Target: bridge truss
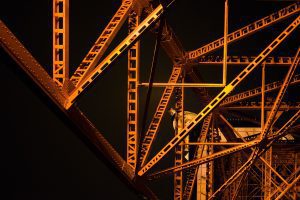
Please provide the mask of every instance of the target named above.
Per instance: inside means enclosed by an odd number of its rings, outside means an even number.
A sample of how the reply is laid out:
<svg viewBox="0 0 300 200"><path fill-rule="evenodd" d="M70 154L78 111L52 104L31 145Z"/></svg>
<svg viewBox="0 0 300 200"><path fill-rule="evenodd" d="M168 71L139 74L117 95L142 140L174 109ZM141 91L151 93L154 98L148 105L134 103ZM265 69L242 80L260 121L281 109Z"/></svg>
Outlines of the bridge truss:
<svg viewBox="0 0 300 200"><path fill-rule="evenodd" d="M160 199L149 186L149 182L157 181L166 176L174 177L174 199L282 199L299 199L300 189L300 147L293 135L300 133L297 121L300 116L300 102L285 102L284 96L289 88L299 83L299 75L296 71L300 61L299 34L300 14L300 2L294 3L228 34L228 0L225 1L224 36L195 50L186 51L165 18L174 1L162 1L162 3L146 0L123 0L119 8L92 46L73 74L69 75L69 0L53 0L53 74L49 75L4 23L0 20L0 42L2 47L17 63L49 99L71 123L70 125L78 129L93 144L95 149L130 187L143 196L150 199ZM76 103L79 96L87 95L89 86L93 85L124 53L128 58L126 157L121 156L80 109ZM227 45L250 36L288 18L294 18L257 56L237 56L227 55ZM165 114L172 101L172 96L175 97L175 109L179 117L172 138L155 154L151 153L157 137L163 137L160 129ZM156 39L149 82L140 82L141 63L140 42L147 31L153 32ZM167 83L153 82L157 66L158 52L161 47L174 64ZM198 96L202 108L191 121L185 123L185 91L190 87ZM222 83L204 83L200 75L202 66L219 66L223 66ZM241 82L250 81L246 78L259 68L262 72L262 79L259 87L232 94ZM298 34L294 42L299 46L292 54L281 57L272 56L272 52L280 48L287 38ZM150 103L152 90L158 87L164 87L163 92L153 115L148 108ZM269 82L264 71L269 67L281 69L285 74L283 80ZM109 47L125 22L128 22L128 35L109 52ZM172 150L174 154L174 161L170 167L160 170L153 170ZM243 120L256 125L254 133L249 135L249 128L233 126L233 119ZM147 89L146 101L143 115L141 115L139 92L142 87ZM228 65L233 67L242 66L240 72L230 81ZM253 119L245 114L249 111L260 114L260 120ZM210 95L209 91L212 87L221 89L216 95ZM223 48L223 56L215 55L215 51ZM196 131L197 138L193 140L188 135ZM266 93L275 94L273 99L265 98ZM260 100L248 102L252 98ZM151 117L150 124L146 121Z"/></svg>

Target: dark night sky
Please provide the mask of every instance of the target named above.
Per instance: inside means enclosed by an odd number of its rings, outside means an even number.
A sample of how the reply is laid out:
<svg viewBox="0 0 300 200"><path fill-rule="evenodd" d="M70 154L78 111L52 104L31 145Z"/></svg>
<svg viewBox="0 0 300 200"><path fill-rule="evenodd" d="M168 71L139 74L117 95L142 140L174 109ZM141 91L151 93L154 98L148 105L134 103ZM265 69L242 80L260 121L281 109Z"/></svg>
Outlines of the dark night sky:
<svg viewBox="0 0 300 200"><path fill-rule="evenodd" d="M1 166L5 184L4 191L11 196L5 199L85 199L89 200L98 199L137 199L133 193L117 178L55 114L34 91L16 68L14 61L1 49L0 56L2 94L0 99L2 107L1 147L3 148ZM125 159L126 117L126 69L126 56L122 56L97 82L97 85L93 87L79 99L78 105ZM39 62L50 72L52 63L51 49L52 41L52 1L30 0L26 1L6 1L0 5L0 17ZM218 0L206 1L178 0L167 14L167 19L187 50L196 48L222 36L223 32L223 1ZM115 1L105 0L97 1L93 0L77 1L70 0L70 67L73 72L89 49L120 4L121 0ZM292 3L291 1L246 1L230 0L229 32L280 9ZM229 55L256 55L280 33L294 17L286 21L242 41L235 43L229 47ZM142 69L141 78L144 82L148 78L155 38L149 32L142 39ZM281 46L280 51L275 51L273 55L293 56L299 43L299 29ZM160 52L156 81L166 81L172 67L164 52ZM159 137L154 152L160 149L173 135L169 116L165 116L160 133L163 137ZM172 188L171 179L166 179L161 182L155 182L154 189L162 199L170 199ZM187 89L186 109L197 112L200 108L195 95ZM154 89L150 110L152 114L160 97L161 89ZM214 72L202 70L202 75L209 80L216 79ZM122 29L112 46L114 46L125 36L126 30ZM275 70L276 74L269 72L271 80L281 78L282 73ZM145 97L145 89L141 89L141 107L143 108ZM170 159L164 159L164 166L170 165ZM230 68L234 74L240 70ZM250 76L259 82L260 78ZM221 55L221 50L215 53ZM243 90L249 85L243 85ZM253 80L251 86L256 85Z"/></svg>

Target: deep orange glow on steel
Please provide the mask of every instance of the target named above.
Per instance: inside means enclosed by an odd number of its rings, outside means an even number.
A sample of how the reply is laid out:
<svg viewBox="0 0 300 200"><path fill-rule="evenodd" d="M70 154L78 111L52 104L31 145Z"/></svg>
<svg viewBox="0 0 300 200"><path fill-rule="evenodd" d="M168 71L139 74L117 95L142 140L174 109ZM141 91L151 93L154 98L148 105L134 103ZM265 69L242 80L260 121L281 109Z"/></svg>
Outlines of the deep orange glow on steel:
<svg viewBox="0 0 300 200"><path fill-rule="evenodd" d="M225 86L227 82L227 54L228 38L228 0L225 0L224 18L224 34L223 38L224 38L223 58L223 62L222 81L223 85Z"/></svg>
<svg viewBox="0 0 300 200"><path fill-rule="evenodd" d="M269 115L261 133L260 133L258 137L259 143L262 143L266 138L268 134L270 129L274 122L278 108L280 104L284 94L286 90L298 64L299 64L300 58L299 53L300 55L300 49L299 47L292 65L291 65L287 74L284 81L283 85L282 85L274 103L274 105ZM238 171L236 171L234 175L233 175L217 190L215 192L210 199L216 197L219 193L225 189L247 171L248 171L256 160L258 158L264 153L264 150L266 150L271 147L267 148L267 144L263 146L256 146L248 160L244 164ZM293 122L293 117L282 127L287 127ZM298 23L300 23L300 15L292 24L298 20ZM282 128L278 131L279 133L283 130L285 131L288 129L284 128ZM289 29L288 27L283 33ZM273 141L275 140L274 138Z"/></svg>
<svg viewBox="0 0 300 200"><path fill-rule="evenodd" d="M63 87L66 80L69 79L69 0L53 0L53 79L59 87Z"/></svg>
<svg viewBox="0 0 300 200"><path fill-rule="evenodd" d="M279 10L279 11L254 22L228 35L228 44L232 43L233 42L246 37L247 36L272 25L282 20L299 12L300 10L300 3L298 2ZM208 53L216 50L222 47L224 42L224 38L220 38L204 46L192 51L188 52L188 55L189 59L196 59Z"/></svg>
<svg viewBox="0 0 300 200"><path fill-rule="evenodd" d="M81 81L75 89L70 94L68 103L65 106L66 109L70 108L70 107L74 102L77 97L109 66L114 61L132 45L134 44L141 35L143 33L153 24L159 19L162 14L164 10L162 5L158 5L156 9L141 22L139 26L126 37L108 56L93 70L89 74L85 79Z"/></svg>
<svg viewBox="0 0 300 200"><path fill-rule="evenodd" d="M141 165L142 167L145 163L148 157L149 153L151 149L151 146L156 137L162 118L166 110L167 106L169 102L174 89L174 87L166 87L163 93L159 103L157 107L153 118L152 119L148 129L143 140L141 147L141 154L139 159L141 160ZM181 72L182 66L176 66L176 64L173 68L170 78L168 82L169 83L176 83Z"/></svg>
<svg viewBox="0 0 300 200"><path fill-rule="evenodd" d="M293 57L286 57L288 56L282 57L267 57L264 62L265 62L266 65L274 67L279 66L285 67L291 65L293 61ZM227 64L236 66L247 65L253 61L256 57L254 56L227 56ZM224 60L222 56L216 56L212 55L210 56L201 56L195 64L199 64L201 66L199 66L200 68L203 64L207 65L208 64L212 64L219 65L223 64L223 60Z"/></svg>
<svg viewBox="0 0 300 200"><path fill-rule="evenodd" d="M175 105L175 109L177 113L176 116L176 129L175 133L176 135L180 133L180 132L184 127L185 123L184 118L184 89L183 87L175 88L175 96L176 100ZM183 172L181 171L179 172L174 173L174 180L173 178L174 184L174 200L182 200L183 190ZM183 148L185 148L181 145L178 145L174 148L175 152L174 166L182 165L183 163L183 152L184 154ZM184 82L183 72L180 76L177 82ZM182 113L182 118L179 117L179 113ZM180 122L181 119L181 124Z"/></svg>
<svg viewBox="0 0 300 200"><path fill-rule="evenodd" d="M238 102L260 95L262 92L262 91L261 87L259 87L249 90L236 94L235 94L224 99L220 105L221 106L227 106L233 103ZM280 88L283 83L283 81L277 81L265 85L265 92L270 92ZM300 82L300 75L298 74L291 79L290 85L299 84ZM292 64L291 62L290 66Z"/></svg>
<svg viewBox="0 0 300 200"><path fill-rule="evenodd" d="M251 148L259 144L259 141L255 140L256 141L252 141L238 145L234 147L228 148L228 149L217 152L214 153L208 156L202 158L198 158L192 161L186 162L184 164L168 168L152 174L151 174L146 177L150 180L152 180L160 178L164 176L172 174L178 171L181 171L192 167L201 165L202 164L207 163L215 159L228 155L232 154L239 151Z"/></svg>
<svg viewBox="0 0 300 200"><path fill-rule="evenodd" d="M110 21L101 34L78 67L74 73L70 80L74 83L76 87L90 71L94 69L97 64L97 63L101 58L118 32L121 27L126 20L127 17L132 9L133 4L133 0L123 0L121 5L120 7Z"/></svg>
<svg viewBox="0 0 300 200"><path fill-rule="evenodd" d="M127 162L135 171L138 158L137 159L138 149L138 119L139 103L138 105L139 100L138 85L139 79L140 57L140 43L138 40L128 51L128 80L127 103ZM128 23L129 29L129 34L139 25L140 21L140 16L136 12L132 11L129 16Z"/></svg>
<svg viewBox="0 0 300 200"><path fill-rule="evenodd" d="M185 187L183 195L184 200L185 199L191 199L192 195L193 188L195 184L198 172L199 167L197 166L189 169L187 173L187 178ZM212 114L209 114L204 120L202 126L199 138L198 137L198 142L203 142L206 140L211 122L212 118ZM197 146L195 151L194 158L194 159L198 158L202 158L204 149L204 145L200 146Z"/></svg>
<svg viewBox="0 0 300 200"><path fill-rule="evenodd" d="M177 135L158 153L137 173L141 176L145 173L159 161L163 157L176 145L186 137L191 130L204 118L228 95L233 89L263 61L273 50L277 48L280 43L291 33L297 28L300 23L300 15L266 48L258 55L256 59L247 66L239 75L220 92L201 112L196 116L194 120Z"/></svg>

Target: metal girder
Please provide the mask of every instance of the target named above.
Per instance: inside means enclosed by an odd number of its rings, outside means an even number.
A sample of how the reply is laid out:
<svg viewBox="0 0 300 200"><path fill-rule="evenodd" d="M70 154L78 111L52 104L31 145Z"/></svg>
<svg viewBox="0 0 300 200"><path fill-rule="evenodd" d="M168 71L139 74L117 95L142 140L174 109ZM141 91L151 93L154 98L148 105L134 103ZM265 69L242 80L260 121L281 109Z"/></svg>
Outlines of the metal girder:
<svg viewBox="0 0 300 200"><path fill-rule="evenodd" d="M183 61L184 63L186 52L185 52L181 43L174 32L172 28L165 22L164 22L161 41L160 43L165 52L171 60L172 61L174 65L182 64ZM154 11L153 7L154 1L150 0L139 0L138 3L140 3L142 7L143 5L144 11L148 15ZM157 29L157 25L150 31L155 34L156 34L155 30Z"/></svg>
<svg viewBox="0 0 300 200"><path fill-rule="evenodd" d="M293 186L299 182L300 178L300 173L292 182L288 184L286 188L285 188L283 192L281 192L279 196L277 196L275 200L279 200L282 199L282 198Z"/></svg>
<svg viewBox="0 0 300 200"><path fill-rule="evenodd" d="M138 153L138 121L139 103L138 105L139 99L139 95L138 84L139 80L140 58L140 43L138 40L128 51L128 74L127 97L127 156L126 158L128 163L135 171L138 158L137 159ZM139 24L140 20L140 16L134 11L129 14L128 23L129 35Z"/></svg>
<svg viewBox="0 0 300 200"><path fill-rule="evenodd" d="M297 28L300 23L300 15L271 43L271 44L260 53L254 61L250 64L230 83L203 109L187 127L186 127L177 135L157 154L137 173L141 176L145 173L152 167L175 146L186 137L190 130L191 130L204 118L237 86L246 76L252 72L254 68L255 68L275 49L287 36Z"/></svg>
<svg viewBox="0 0 300 200"><path fill-rule="evenodd" d="M77 86L91 70L93 70L104 53L107 49L114 38L122 26L133 7L134 0L123 0L121 5L120 7L111 19L110 21L107 25L91 48L70 79L75 86Z"/></svg>
<svg viewBox="0 0 300 200"><path fill-rule="evenodd" d="M139 158L141 161L141 165L142 167L145 163L148 157L149 153L151 149L151 146L156 137L157 132L159 128L162 118L166 110L167 106L169 102L174 89L174 87L166 87L163 93L155 112L147 131L144 137L140 149L141 147L141 153ZM180 74L181 74L182 66L176 66L176 64L173 68L170 78L168 82L171 83L176 83Z"/></svg>
<svg viewBox="0 0 300 200"><path fill-rule="evenodd" d="M56 105L57 109L66 117L67 121L72 123L66 123L73 128L75 127L88 141L91 146L89 147L96 153L98 157L104 160L106 164L117 172L119 177L132 189L141 194L151 199L157 199L154 193L139 179L135 179L133 169L128 166L126 162L117 152L82 112L75 106L68 110L64 110L64 106L67 98L43 68L26 49L22 44L5 25L0 19L0 44L5 50L16 62L20 67L49 99L52 104Z"/></svg>
<svg viewBox="0 0 300 200"><path fill-rule="evenodd" d="M224 156L229 155L236 152L246 149L256 146L259 142L257 141L251 141L249 142L229 148L228 149L217 152L205 157L196 159L192 161L186 162L184 164L168 168L164 170L151 174L146 177L150 180L152 180L157 179L167 175L172 174L178 171L180 171L209 162L213 160Z"/></svg>
<svg viewBox="0 0 300 200"><path fill-rule="evenodd" d="M65 81L69 79L69 0L53 0L53 47L53 79L58 86L62 88L65 82Z"/></svg>
<svg viewBox="0 0 300 200"><path fill-rule="evenodd" d="M282 182L276 190L273 190L271 196L270 194L270 198L271 198L279 192L282 192L284 187L284 186L288 185L288 183L292 181L295 176L300 172L300 167L298 167L290 176L286 178L287 184L284 182Z"/></svg>
<svg viewBox="0 0 300 200"><path fill-rule="evenodd" d="M227 106L233 103L238 102L260 95L262 90L261 91L261 87L259 87L249 90L236 94L233 95L226 98L221 102L220 106ZM265 92L270 92L280 88L282 86L283 82L284 81L277 81L265 85ZM296 76L295 74L290 83L290 85L292 85L300 83L300 76L298 73Z"/></svg>
<svg viewBox="0 0 300 200"><path fill-rule="evenodd" d="M294 58L285 56L286 57L267 57L264 62L265 62L265 64L273 67L278 66L283 67L290 66L292 63ZM254 56L227 56L227 64L236 66L247 65L253 61L256 57ZM194 65L192 66L201 65L219 65L223 64L223 60L224 60L222 56L218 56L213 55L209 56L201 56L198 60L197 58L197 63Z"/></svg>
<svg viewBox="0 0 300 200"><path fill-rule="evenodd" d="M175 88L175 96L176 100L175 104L176 116L176 129L175 134L179 134L182 129L183 129L185 125L184 116L184 88ZM182 200L183 191L183 173L181 170L180 172L174 173L174 200ZM175 160L174 164L175 166L180 165L183 163L183 153L184 153L182 144L175 147ZM178 80L179 82L183 82L184 80L183 74L182 72ZM179 113L182 113L182 118L179 117Z"/></svg>
<svg viewBox="0 0 300 200"><path fill-rule="evenodd" d="M259 145L254 148L256 149L253 149L252 153L249 158L240 169L225 182L219 189L215 191L211 198L214 198L221 192L247 171L250 169L253 164L257 159L259 157L268 149L270 148L270 143L271 145L272 141L267 145L262 142L264 142L269 131L274 122L278 108L279 107L284 94L287 88L296 68L300 60L299 54L300 52L300 48L299 48L296 54L295 59L290 67L288 72L283 83L274 103L274 104L261 133L258 140L255 141L259 141ZM293 122L293 117L278 131L279 133L282 129L286 131L288 129L282 128L284 127L288 127L290 121ZM300 15L298 18L299 18L300 21ZM275 140L274 138L273 141Z"/></svg>
<svg viewBox="0 0 300 200"><path fill-rule="evenodd" d="M241 103L236 105L232 105L220 108L220 110L260 110L261 108L261 102L241 102ZM284 111L297 110L300 108L300 103L298 102L293 103L289 102L282 102L282 105L279 106L278 110ZM271 110L272 108L272 104L270 104L274 102L267 102L267 103L264 107L265 110Z"/></svg>
<svg viewBox="0 0 300 200"><path fill-rule="evenodd" d="M187 174L187 178L185 188L183 194L183 199L188 200L192 199L191 198L193 189L195 184L198 171L199 167L198 166L196 167L190 168ZM197 140L199 142L203 142L206 140L210 125L212 117L212 114L209 114L204 120L202 126L200 134ZM195 150L194 159L197 158L201 158L204 150L204 145L200 146L197 146Z"/></svg>
<svg viewBox="0 0 300 200"><path fill-rule="evenodd" d="M159 4L156 9L141 22L138 27L133 30L113 51L90 72L70 94L68 100L67 104L65 106L66 109L69 109L79 95L80 94L109 66L110 66L113 61L114 61L137 41L142 34L153 24L160 18L164 11L163 5Z"/></svg>
<svg viewBox="0 0 300 200"><path fill-rule="evenodd" d="M264 139L265 137L268 133L270 129L273 124L276 117L276 114L279 108L284 95L291 80L298 65L300 61L300 47L299 47L295 56L295 58L286 75L283 83L279 91L273 106L271 110L268 118L265 124L264 123L264 128L260 136L260 139ZM300 23L300 15L298 18Z"/></svg>
<svg viewBox="0 0 300 200"><path fill-rule="evenodd" d="M243 38L272 25L282 20L299 12L300 10L300 3L298 2L295 3L280 10L272 14L254 22L228 35L228 44ZM192 60L194 60L208 53L216 50L223 47L224 39L225 38L220 38L206 45L195 50L191 51L188 52L188 58Z"/></svg>

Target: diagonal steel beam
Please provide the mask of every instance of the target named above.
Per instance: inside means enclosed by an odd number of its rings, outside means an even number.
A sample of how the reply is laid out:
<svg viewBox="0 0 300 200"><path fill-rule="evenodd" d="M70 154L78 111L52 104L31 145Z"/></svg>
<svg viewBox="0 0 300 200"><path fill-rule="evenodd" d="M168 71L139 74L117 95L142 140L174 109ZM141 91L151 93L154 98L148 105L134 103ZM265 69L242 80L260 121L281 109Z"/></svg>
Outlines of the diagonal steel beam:
<svg viewBox="0 0 300 200"><path fill-rule="evenodd" d="M141 176L144 174L164 157L167 153L187 136L189 132L219 104L239 83L257 67L273 50L277 48L280 43L291 33L297 28L300 23L300 16L298 16L277 38L260 53L254 61L250 64L230 83L203 109L187 127L186 127L167 144L163 148L163 149L156 154L137 174Z"/></svg>
<svg viewBox="0 0 300 200"><path fill-rule="evenodd" d="M42 94L46 96L51 104L59 111L60 116L63 116L66 121L68 126L80 133L84 140L98 157L106 163L110 168L116 172L118 177L132 189L136 192L151 199L157 199L154 193L146 186L142 180L135 178L133 170L128 166L126 162L117 152L96 128L79 109L75 106L68 110L63 109L66 101L67 101L67 97L55 83L43 68L34 58L30 53L14 35L5 25L0 19L0 44L4 49L16 62L19 66L30 78L38 87L41 90Z"/></svg>
<svg viewBox="0 0 300 200"><path fill-rule="evenodd" d="M261 87L259 87L249 90L236 94L235 94L224 99L220 106L225 106L244 100L260 95L262 90L261 91ZM265 92L270 92L280 88L282 86L283 82L284 81L276 81L265 85ZM290 84L291 85L299 84L300 82L300 74L298 74L294 76L291 81Z"/></svg>
<svg viewBox="0 0 300 200"><path fill-rule="evenodd" d="M256 32L272 25L279 22L284 19L297 13L300 11L300 2L297 2L280 10L254 22L233 32L228 35L228 44L231 44L233 42L246 37ZM223 47L224 39L223 37L214 41L195 50L189 51L188 54L188 58L192 60L196 60L199 57Z"/></svg>
<svg viewBox="0 0 300 200"><path fill-rule="evenodd" d="M137 27L118 45L104 60L91 71L85 79L81 81L75 89L71 92L66 105L65 106L66 109L69 109L72 105L78 96L101 74L102 74L104 70L105 70L119 57L135 43L143 33L161 17L164 11L164 8L162 4L158 5L156 9L141 22L138 27Z"/></svg>
<svg viewBox="0 0 300 200"><path fill-rule="evenodd" d="M134 2L134 0L124 0L119 8L111 19L110 21L96 41L91 48L88 53L78 67L71 78L72 83L76 86L81 82L84 78L97 64L97 63L103 55L106 50L120 29L126 20L127 17L132 9Z"/></svg>

